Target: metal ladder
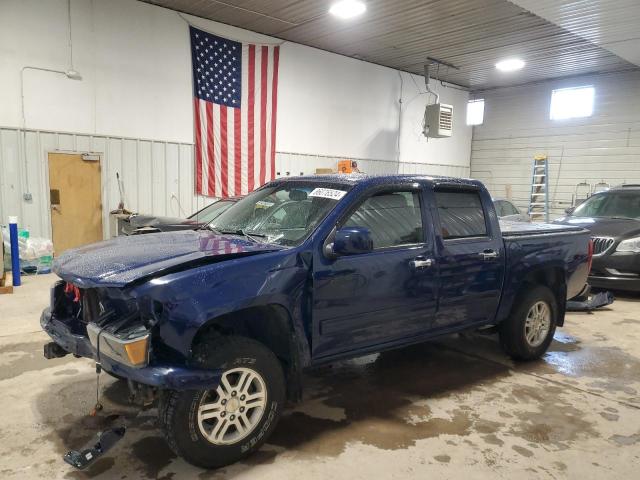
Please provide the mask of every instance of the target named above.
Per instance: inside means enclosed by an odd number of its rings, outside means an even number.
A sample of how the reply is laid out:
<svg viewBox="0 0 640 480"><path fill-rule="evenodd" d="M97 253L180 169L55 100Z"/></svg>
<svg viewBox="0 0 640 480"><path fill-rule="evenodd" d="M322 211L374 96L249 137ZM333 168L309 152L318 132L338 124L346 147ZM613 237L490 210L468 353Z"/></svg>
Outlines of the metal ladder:
<svg viewBox="0 0 640 480"><path fill-rule="evenodd" d="M532 177L530 202L528 212L529 216L532 221L540 221L544 219L545 222L549 222L549 208L548 185L548 164L546 155L536 155L533 160Z"/></svg>

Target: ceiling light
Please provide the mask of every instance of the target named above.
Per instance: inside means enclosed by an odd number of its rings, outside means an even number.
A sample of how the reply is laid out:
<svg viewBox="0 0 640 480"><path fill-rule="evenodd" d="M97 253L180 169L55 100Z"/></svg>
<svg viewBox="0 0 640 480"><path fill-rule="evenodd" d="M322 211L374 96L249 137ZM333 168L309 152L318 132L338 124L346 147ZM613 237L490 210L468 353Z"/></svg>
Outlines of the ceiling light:
<svg viewBox="0 0 640 480"><path fill-rule="evenodd" d="M495 67L499 70L505 72L510 72L519 70L523 68L525 64L523 60L516 58L511 58L502 60L495 64Z"/></svg>
<svg viewBox="0 0 640 480"><path fill-rule="evenodd" d="M339 0L330 6L329 13L343 19L348 19L353 18L362 14L366 11L366 5L362 1L358 0Z"/></svg>

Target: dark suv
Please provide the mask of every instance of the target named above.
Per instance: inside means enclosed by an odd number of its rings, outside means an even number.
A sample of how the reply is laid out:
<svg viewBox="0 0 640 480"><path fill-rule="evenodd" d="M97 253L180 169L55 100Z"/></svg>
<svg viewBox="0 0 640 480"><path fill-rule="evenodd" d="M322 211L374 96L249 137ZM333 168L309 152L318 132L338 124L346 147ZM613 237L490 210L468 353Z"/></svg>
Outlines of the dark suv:
<svg viewBox="0 0 640 480"><path fill-rule="evenodd" d="M594 248L593 264L588 283L594 287L636 291L640 291L640 185L623 185L593 195L572 211L568 210L568 216L558 219L555 223L582 226L591 232Z"/></svg>

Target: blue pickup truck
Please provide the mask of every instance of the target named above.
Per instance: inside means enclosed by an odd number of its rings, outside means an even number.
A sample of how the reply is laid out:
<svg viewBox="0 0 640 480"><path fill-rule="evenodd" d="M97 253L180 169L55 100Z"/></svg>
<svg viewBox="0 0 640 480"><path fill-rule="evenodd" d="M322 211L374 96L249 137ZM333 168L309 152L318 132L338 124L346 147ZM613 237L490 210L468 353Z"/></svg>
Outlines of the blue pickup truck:
<svg viewBox="0 0 640 480"><path fill-rule="evenodd" d="M71 354L95 359L105 371L127 380L131 391L159 401L160 424L170 447L192 464L210 468L232 463L256 450L274 429L286 400L300 398L302 370L339 359L410 345L453 332L495 325L505 352L519 361L535 359L545 353L557 327L564 325L565 301L581 292L588 276L592 252L588 231L578 227L513 223L501 230L490 196L480 181L412 175L375 176L355 175L330 175L276 180L249 194L201 230L153 234L113 239L66 252L55 261L54 271L61 279L52 287L51 304L42 314L41 325L54 341L44 347L47 358Z"/></svg>

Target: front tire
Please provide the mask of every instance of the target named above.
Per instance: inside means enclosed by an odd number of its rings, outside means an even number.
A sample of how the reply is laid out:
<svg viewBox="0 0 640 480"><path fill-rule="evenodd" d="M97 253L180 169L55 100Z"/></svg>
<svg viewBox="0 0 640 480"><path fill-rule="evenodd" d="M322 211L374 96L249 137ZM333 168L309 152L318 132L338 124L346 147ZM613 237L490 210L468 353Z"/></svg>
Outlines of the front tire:
<svg viewBox="0 0 640 480"><path fill-rule="evenodd" d="M537 285L530 288L518 296L509 318L502 322L499 332L501 344L506 353L516 360L533 360L541 357L547 350L553 338L557 323L558 310L557 301L553 293L548 287Z"/></svg>
<svg viewBox="0 0 640 480"><path fill-rule="evenodd" d="M223 370L220 385L213 391L169 391L164 394L159 411L160 423L168 443L175 453L194 465L205 468L218 468L235 462L249 455L263 444L274 429L281 414L285 398L285 380L280 362L270 350L260 343L251 339L237 336L222 336L200 344L194 348L194 358L202 368Z"/></svg>

